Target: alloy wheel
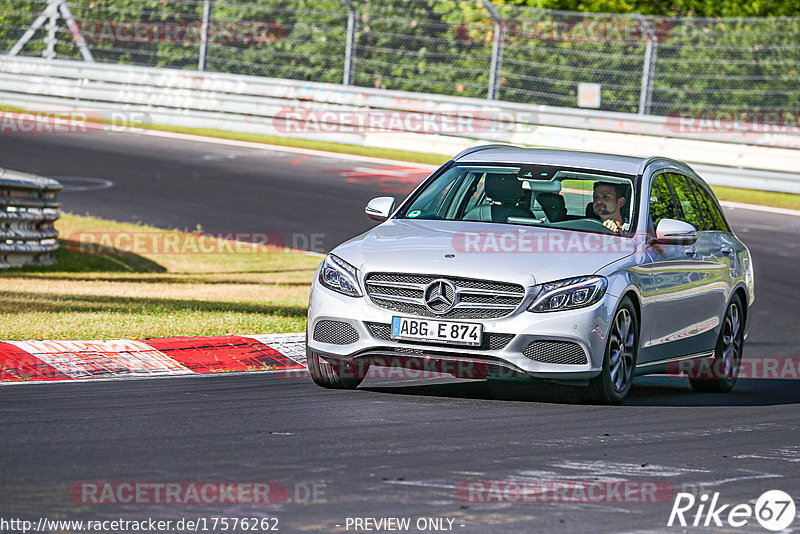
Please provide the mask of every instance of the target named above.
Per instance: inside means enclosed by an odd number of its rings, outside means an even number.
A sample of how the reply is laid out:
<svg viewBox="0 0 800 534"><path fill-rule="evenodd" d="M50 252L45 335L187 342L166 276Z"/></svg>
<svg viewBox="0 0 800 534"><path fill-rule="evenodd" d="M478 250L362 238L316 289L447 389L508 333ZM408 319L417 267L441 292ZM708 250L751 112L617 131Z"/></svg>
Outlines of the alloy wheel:
<svg viewBox="0 0 800 534"><path fill-rule="evenodd" d="M610 335L610 358L609 367L611 382L617 391L623 391L631 379L634 364L635 336L630 312L625 308L621 308L615 316Z"/></svg>

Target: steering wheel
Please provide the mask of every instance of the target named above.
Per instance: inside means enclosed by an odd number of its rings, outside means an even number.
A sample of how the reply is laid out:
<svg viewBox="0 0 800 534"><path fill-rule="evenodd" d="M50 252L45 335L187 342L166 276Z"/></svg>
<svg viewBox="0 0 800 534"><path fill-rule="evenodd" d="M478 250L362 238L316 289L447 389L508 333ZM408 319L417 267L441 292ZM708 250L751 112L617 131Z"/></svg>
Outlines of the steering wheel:
<svg viewBox="0 0 800 534"><path fill-rule="evenodd" d="M603 229L604 230L612 235L619 235L604 225L604 224L602 220L587 217L582 220L589 221L602 227Z"/></svg>

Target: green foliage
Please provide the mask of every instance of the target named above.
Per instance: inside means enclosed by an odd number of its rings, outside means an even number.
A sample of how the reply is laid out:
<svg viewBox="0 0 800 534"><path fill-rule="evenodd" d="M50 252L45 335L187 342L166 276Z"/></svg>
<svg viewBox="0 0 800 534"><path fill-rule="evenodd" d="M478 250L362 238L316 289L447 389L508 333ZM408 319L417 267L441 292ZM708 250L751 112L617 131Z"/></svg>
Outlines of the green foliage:
<svg viewBox="0 0 800 534"><path fill-rule="evenodd" d="M506 21L499 98L505 101L575 107L579 82L600 83L603 110L635 112L638 108L647 37L640 18L585 13L642 13L657 36L651 112L664 115L683 110L783 110L800 108L800 18L681 18L665 18L676 15L785 17L800 15L800 4L795 0L758 0L748 3L728 0L500 0L494 6ZM357 86L482 98L486 98L495 27L488 11L477 0L353 0L358 8L354 82ZM335 83L343 80L348 12L340 0L217 0L214 4L211 41L208 46L206 69L213 71ZM196 69L200 47L198 35L203 5L201 0L80 0L69 3L97 61L177 68ZM0 50L8 50L47 4L42 0L0 0ZM177 24L181 31L179 39L161 37L137 42L102 33L120 27L120 21L141 21L163 31L166 24ZM62 21L58 33L57 57L77 59L81 57ZM24 49L25 55L42 55L44 29Z"/></svg>
<svg viewBox="0 0 800 534"><path fill-rule="evenodd" d="M637 14L675 17L680 16L709 17L763 17L796 16L800 15L800 4L795 0L757 0L745 3L740 0L494 0L495 3L543 9L591 13L602 13ZM463 5L476 4L473 2L458 2ZM454 0L442 3L456 4Z"/></svg>

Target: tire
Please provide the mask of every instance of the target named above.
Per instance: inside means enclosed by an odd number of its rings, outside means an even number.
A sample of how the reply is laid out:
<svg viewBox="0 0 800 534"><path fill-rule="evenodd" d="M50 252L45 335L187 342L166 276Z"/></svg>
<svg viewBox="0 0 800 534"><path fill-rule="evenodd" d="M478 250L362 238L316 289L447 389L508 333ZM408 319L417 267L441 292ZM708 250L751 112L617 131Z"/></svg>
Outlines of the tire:
<svg viewBox="0 0 800 534"><path fill-rule="evenodd" d="M321 387L331 389L356 389L363 380L369 369L369 364L363 362L353 363L348 363L342 362L338 364L332 364L311 350L307 349L306 351L309 373L314 383Z"/></svg>
<svg viewBox="0 0 800 534"><path fill-rule="evenodd" d="M743 351L743 341L745 321L743 304L739 295L735 294L731 299L726 310L710 369L702 368L696 373L690 373L689 378L692 389L697 392L705 392L722 393L729 392L734 386L738 377Z"/></svg>
<svg viewBox="0 0 800 534"><path fill-rule="evenodd" d="M576 386L574 390L579 400L586 403L603 404L617 404L623 401L631 387L638 355L639 331L639 324L635 308L630 298L626 296L621 302L615 313L609 329L601 373L589 381L589 386Z"/></svg>

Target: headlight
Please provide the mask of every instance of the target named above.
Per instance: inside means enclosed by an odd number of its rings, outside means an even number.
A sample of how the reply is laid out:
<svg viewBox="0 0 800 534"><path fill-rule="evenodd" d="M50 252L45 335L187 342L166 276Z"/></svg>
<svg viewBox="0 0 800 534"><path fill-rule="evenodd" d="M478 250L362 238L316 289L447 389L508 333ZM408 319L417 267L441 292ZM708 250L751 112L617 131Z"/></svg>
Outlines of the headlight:
<svg viewBox="0 0 800 534"><path fill-rule="evenodd" d="M599 276L586 276L542 284L538 286L539 292L533 303L529 306L528 310L534 312L541 312L560 311L585 307L595 303L601 299L605 293L607 286L607 278Z"/></svg>
<svg viewBox="0 0 800 534"><path fill-rule="evenodd" d="M335 255L330 254L324 259L319 276L319 282L327 288L351 297L362 297L358 281L358 270L351 265Z"/></svg>

